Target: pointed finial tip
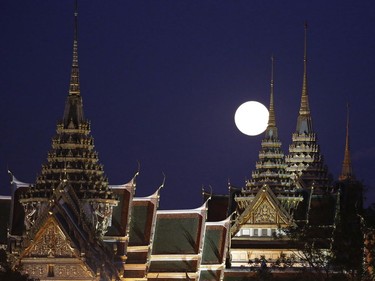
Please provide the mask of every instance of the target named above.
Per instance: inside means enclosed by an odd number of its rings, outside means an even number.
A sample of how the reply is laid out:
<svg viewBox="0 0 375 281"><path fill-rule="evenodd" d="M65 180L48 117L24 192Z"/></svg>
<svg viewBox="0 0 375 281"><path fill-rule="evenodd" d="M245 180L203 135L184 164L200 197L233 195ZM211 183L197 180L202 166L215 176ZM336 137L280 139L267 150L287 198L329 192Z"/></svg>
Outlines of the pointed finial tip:
<svg viewBox="0 0 375 281"><path fill-rule="evenodd" d="M305 19L304 25L305 31L308 27L308 24L306 20Z"/></svg>
<svg viewBox="0 0 375 281"><path fill-rule="evenodd" d="M74 7L74 15L77 16L78 14L78 0L75 0Z"/></svg>

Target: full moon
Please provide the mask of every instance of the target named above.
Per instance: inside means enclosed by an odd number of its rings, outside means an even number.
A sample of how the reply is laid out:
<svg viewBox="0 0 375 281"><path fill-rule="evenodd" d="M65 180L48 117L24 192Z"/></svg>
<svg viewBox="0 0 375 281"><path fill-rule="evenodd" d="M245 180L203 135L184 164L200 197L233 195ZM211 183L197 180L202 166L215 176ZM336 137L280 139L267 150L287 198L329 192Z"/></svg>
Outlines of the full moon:
<svg viewBox="0 0 375 281"><path fill-rule="evenodd" d="M260 134L266 130L268 123L269 113L267 108L261 103L254 101L248 101L239 106L235 113L234 119L237 127L243 134L250 136L255 136Z"/></svg>

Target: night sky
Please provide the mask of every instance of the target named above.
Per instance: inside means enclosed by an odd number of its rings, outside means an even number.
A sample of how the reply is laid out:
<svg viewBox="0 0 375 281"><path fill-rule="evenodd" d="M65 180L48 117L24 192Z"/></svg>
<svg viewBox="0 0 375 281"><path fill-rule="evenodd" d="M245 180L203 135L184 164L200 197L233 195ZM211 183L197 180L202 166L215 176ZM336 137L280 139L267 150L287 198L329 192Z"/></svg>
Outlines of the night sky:
<svg viewBox="0 0 375 281"><path fill-rule="evenodd" d="M302 85L304 22L308 21L308 88L314 129L318 135L321 150L332 176L336 179L341 171L345 143L346 103L350 102L351 118L351 147L353 168L356 175L367 187L367 204L375 201L375 38L375 0L355 1L191 1L179 0L162 1L87 0L79 2L79 58L81 89L86 119L91 120L92 133L99 156L111 185L128 182L141 164L135 196L147 196L153 193L162 182L165 172L166 182L161 194L160 209L195 208L202 204L201 188L212 186L214 193L226 194L228 179L234 186L243 186L255 166L263 135L255 137L245 136L236 129L233 118L237 106L248 100L255 100L269 106L271 55L275 55L275 101L276 119L283 150L287 152L296 125ZM0 48L0 129L0 194L9 194L7 167L23 182L34 182L47 156L58 120L62 118L68 88L72 58L74 1L48 0L0 0L1 43Z"/></svg>

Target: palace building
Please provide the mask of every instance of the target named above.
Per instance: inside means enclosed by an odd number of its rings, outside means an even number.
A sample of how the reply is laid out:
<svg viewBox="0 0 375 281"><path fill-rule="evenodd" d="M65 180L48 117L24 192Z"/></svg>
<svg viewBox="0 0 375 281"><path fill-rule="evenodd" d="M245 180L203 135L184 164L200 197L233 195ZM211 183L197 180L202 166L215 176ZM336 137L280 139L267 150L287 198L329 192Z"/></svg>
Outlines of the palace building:
<svg viewBox="0 0 375 281"><path fill-rule="evenodd" d="M243 187L228 186L229 194L217 195L203 191L202 206L187 210L158 210L161 185L154 193L147 197L137 197L136 186L138 173L127 183L115 185L109 183L94 147L94 138L90 132L90 122L85 118L81 95L78 56L78 15L76 2L74 18L73 56L69 88L62 120L58 122L47 158L35 183L23 183L11 174L11 196L0 196L0 240L14 267L19 268L31 277L40 280L241 280L254 277L262 270L270 270L277 276L294 275L313 266L309 261L304 246L312 241L315 249L328 256L335 251L335 242L338 229L343 229L345 218L351 217L349 224L355 228L359 224L352 206L362 207L362 191L352 172L349 144L349 118L347 126L346 145L342 173L338 182L333 182L323 161L310 113L307 78L307 27L305 31L304 68L300 108L295 131L286 156L278 135L274 99L274 59L272 62L268 127L265 132L255 169Z"/></svg>

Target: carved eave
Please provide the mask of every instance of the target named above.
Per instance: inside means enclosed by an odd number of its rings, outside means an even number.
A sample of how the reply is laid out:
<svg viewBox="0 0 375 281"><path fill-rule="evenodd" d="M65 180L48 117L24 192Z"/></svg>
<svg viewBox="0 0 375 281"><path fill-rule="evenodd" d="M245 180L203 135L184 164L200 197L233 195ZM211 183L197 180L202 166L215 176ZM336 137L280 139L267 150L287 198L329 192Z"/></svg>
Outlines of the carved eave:
<svg viewBox="0 0 375 281"><path fill-rule="evenodd" d="M112 217L112 221L108 231L104 237L105 241L120 241L118 238L129 240L129 231L131 220L132 206L136 188L136 180L139 173L137 172L132 178L129 182L123 184L115 185L109 185L109 188L118 199L118 205L115 209Z"/></svg>
<svg viewBox="0 0 375 281"><path fill-rule="evenodd" d="M132 194L134 195L135 194L136 186L136 180L139 174L139 172L136 172L134 176L131 179L131 180L126 183L117 185L109 185L109 188L112 190L127 190Z"/></svg>
<svg viewBox="0 0 375 281"><path fill-rule="evenodd" d="M259 191L260 190L254 191L253 189L251 193L249 192L245 195L241 194L239 195L235 195L235 196L234 200L236 201L238 210L241 214L244 209L245 209L253 202L256 195Z"/></svg>
<svg viewBox="0 0 375 281"><path fill-rule="evenodd" d="M49 199L44 197L33 197L29 198L25 197L25 196L24 194L22 198L20 198L19 202L22 204L37 202L41 202L39 203L45 202L49 202Z"/></svg>
<svg viewBox="0 0 375 281"><path fill-rule="evenodd" d="M94 198L96 199L84 199L80 200L84 203L87 202L95 202L100 203L107 204L111 206L113 206L113 207L118 205L119 200L115 199L98 199Z"/></svg>
<svg viewBox="0 0 375 281"><path fill-rule="evenodd" d="M234 225L232 226L231 231L232 236L236 234L242 225L249 223L251 224L258 225L266 224L269 225L275 225L283 227L287 226L294 225L293 218L291 214L283 207L281 203L272 191L268 186L265 186L261 189L260 189L255 197L242 213L236 220ZM269 220L267 221L260 218L258 220L254 217L258 215L256 213L259 207L263 207L269 211Z"/></svg>
<svg viewBox="0 0 375 281"><path fill-rule="evenodd" d="M205 218L207 211L208 198L200 207L193 209L185 209L167 210L158 210L157 212L158 216L160 213L160 215L177 214L175 215L182 214L198 214Z"/></svg>
<svg viewBox="0 0 375 281"><path fill-rule="evenodd" d="M20 181L15 177L13 173L8 170L8 174L11 176L11 180L10 182L12 186L13 191L21 187L28 187L32 185L31 183L27 183Z"/></svg>

